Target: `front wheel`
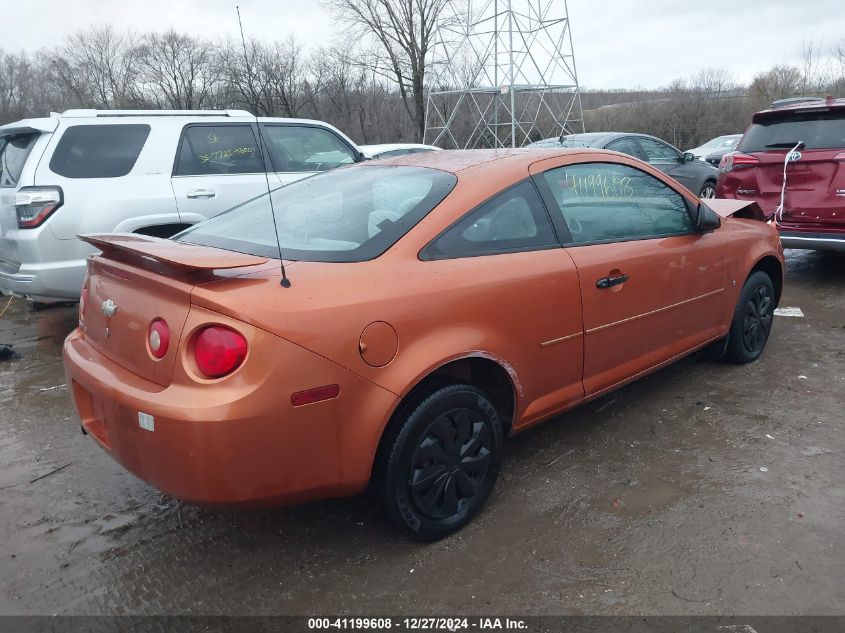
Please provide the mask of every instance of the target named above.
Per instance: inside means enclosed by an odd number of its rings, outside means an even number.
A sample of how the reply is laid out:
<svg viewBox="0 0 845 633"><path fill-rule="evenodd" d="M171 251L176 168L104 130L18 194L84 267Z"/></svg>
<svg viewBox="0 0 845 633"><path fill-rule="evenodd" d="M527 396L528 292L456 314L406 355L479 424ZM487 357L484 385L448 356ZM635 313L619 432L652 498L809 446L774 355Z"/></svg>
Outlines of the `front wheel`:
<svg viewBox="0 0 845 633"><path fill-rule="evenodd" d="M749 363L757 360L765 348L773 323L775 303L775 296L772 280L765 272L757 271L750 276L743 287L735 312L730 331L725 357L729 361L737 363Z"/></svg>
<svg viewBox="0 0 845 633"><path fill-rule="evenodd" d="M711 181L707 181L702 188L699 194L699 197L705 199L715 198L716 192L715 184Z"/></svg>
<svg viewBox="0 0 845 633"><path fill-rule="evenodd" d="M496 481L502 454L503 430L499 416L489 399L482 391L470 385L458 384L433 390L399 420L400 428L379 476L381 503L390 521L402 531L420 540L433 541L453 533L471 521L485 503Z"/></svg>

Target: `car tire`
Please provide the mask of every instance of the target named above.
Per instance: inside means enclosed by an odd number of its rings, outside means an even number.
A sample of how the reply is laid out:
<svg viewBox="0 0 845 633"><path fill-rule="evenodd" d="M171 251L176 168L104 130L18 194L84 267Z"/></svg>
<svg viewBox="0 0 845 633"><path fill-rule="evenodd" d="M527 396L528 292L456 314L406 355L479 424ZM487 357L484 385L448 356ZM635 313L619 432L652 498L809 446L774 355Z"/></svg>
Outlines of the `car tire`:
<svg viewBox="0 0 845 633"><path fill-rule="evenodd" d="M716 192L716 183L713 181L706 181L703 186L699 193L699 197L704 199L715 198Z"/></svg>
<svg viewBox="0 0 845 633"><path fill-rule="evenodd" d="M765 272L757 271L750 275L743 286L731 325L725 357L728 361L741 364L753 362L762 354L771 331L774 319L775 295L772 280Z"/></svg>
<svg viewBox="0 0 845 633"><path fill-rule="evenodd" d="M478 388L464 383L434 388L418 400L414 406L399 414L398 430L378 473L380 502L390 522L401 531L418 540L435 541L455 532L470 522L483 506L495 485L502 457L503 431L500 417L488 397Z"/></svg>

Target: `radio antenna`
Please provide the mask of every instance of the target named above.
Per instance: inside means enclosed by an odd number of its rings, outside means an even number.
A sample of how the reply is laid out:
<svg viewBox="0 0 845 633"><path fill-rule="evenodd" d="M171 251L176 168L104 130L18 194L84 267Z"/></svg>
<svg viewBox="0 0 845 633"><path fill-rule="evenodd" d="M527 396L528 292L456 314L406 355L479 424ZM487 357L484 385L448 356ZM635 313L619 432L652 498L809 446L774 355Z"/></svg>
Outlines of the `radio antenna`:
<svg viewBox="0 0 845 633"><path fill-rule="evenodd" d="M254 108L256 129L258 135L259 151L264 169L264 173L274 230L276 238L281 271L281 286L285 288L291 287L291 283L286 274L277 222L267 168L268 164L275 170L270 152L264 141L258 117L258 105L257 94L253 87L251 66L249 60L239 6L236 5L240 34L242 42L247 78Z"/></svg>

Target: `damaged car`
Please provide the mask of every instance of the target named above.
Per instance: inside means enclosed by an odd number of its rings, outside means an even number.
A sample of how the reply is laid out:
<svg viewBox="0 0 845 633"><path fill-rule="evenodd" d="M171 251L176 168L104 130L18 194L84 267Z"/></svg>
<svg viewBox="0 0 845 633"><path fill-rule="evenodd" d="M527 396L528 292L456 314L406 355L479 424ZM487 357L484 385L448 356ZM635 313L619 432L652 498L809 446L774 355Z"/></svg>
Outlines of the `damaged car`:
<svg viewBox="0 0 845 633"><path fill-rule="evenodd" d="M702 349L736 363L754 362L764 351L783 284L783 256L776 230L754 203L702 199L653 166L622 153L584 149L427 152L338 169L292 183L188 229L171 240L132 234L89 235L83 239L101 252L89 258L76 329L63 344L67 381L86 433L125 468L165 493L202 505L236 507L279 505L360 493L370 486L389 521L413 538L435 541L465 526L482 509L496 484L506 439Z"/></svg>

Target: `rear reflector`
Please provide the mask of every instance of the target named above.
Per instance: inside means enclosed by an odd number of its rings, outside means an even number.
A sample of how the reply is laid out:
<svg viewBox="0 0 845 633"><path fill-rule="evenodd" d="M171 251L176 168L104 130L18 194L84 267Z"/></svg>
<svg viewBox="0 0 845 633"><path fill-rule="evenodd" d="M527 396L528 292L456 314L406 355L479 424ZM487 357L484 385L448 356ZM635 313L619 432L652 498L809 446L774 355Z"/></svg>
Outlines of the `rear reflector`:
<svg viewBox="0 0 845 633"><path fill-rule="evenodd" d="M296 407L331 399L338 397L339 393L339 385L333 384L293 393L291 396L291 404Z"/></svg>
<svg viewBox="0 0 845 633"><path fill-rule="evenodd" d="M63 205L63 193L61 187L22 187L15 195L15 205L19 228L34 228L39 226L54 212Z"/></svg>
<svg viewBox="0 0 845 633"><path fill-rule="evenodd" d="M246 339L240 334L226 327L214 325L205 328L196 336L194 347L194 356L198 369L208 378L219 378L229 374L239 367L246 357L248 348Z"/></svg>
<svg viewBox="0 0 845 633"><path fill-rule="evenodd" d="M156 319L151 324L149 330L148 341L150 352L155 358L160 359L166 355L169 347L170 337L170 332L169 327L163 319Z"/></svg>

